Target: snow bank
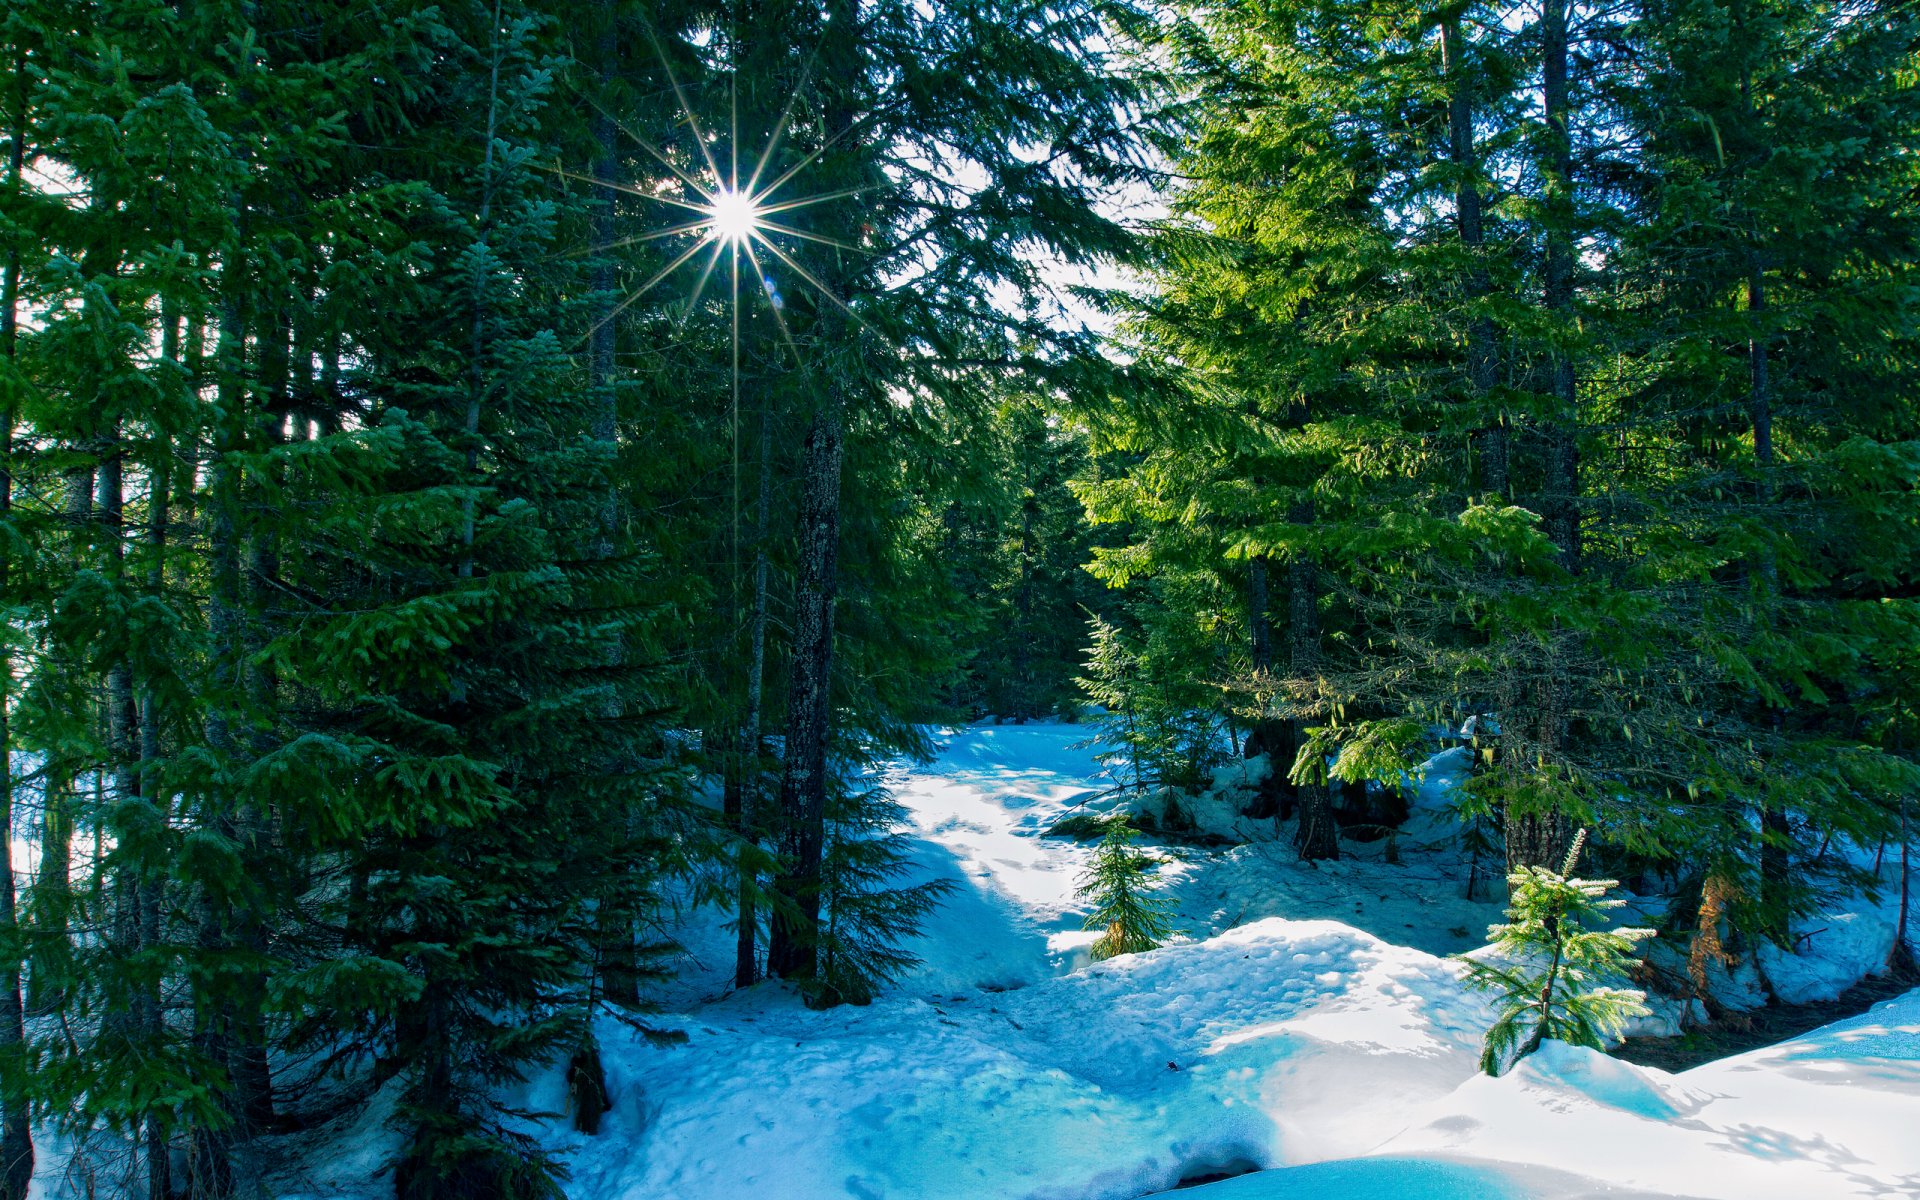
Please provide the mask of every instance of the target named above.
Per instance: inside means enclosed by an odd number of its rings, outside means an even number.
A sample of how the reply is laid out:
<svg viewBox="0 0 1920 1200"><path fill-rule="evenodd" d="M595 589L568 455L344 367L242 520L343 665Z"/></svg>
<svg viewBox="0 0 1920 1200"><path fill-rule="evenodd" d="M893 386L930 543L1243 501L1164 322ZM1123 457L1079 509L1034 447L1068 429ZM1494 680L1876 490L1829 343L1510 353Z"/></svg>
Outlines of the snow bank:
<svg viewBox="0 0 1920 1200"><path fill-rule="evenodd" d="M539 1135L570 1158L573 1200L1131 1200L1203 1175L1262 1170L1183 1193L1199 1200L1412 1200L1697 1196L1745 1200L1920 1196L1920 993L1782 1045L1676 1076L1553 1045L1496 1081L1475 1070L1487 1009L1440 954L1479 945L1500 904L1464 900L1459 850L1403 843L1403 862L1382 862L1378 843L1340 861L1310 866L1270 839L1223 850L1160 846L1183 937L1158 951L1087 965L1076 881L1092 848L1042 834L1064 815L1122 803L1085 746L1086 728L1035 724L958 729L937 761L896 771L887 780L909 811L917 875L952 879L956 890L912 947L926 964L870 1007L811 1012L779 984L728 994L731 942L718 915L701 916L681 931L689 950L662 1026L686 1033L684 1045L657 1049L612 1020L599 1028L614 1104L594 1139L550 1121ZM392 1137L365 1113L351 1130L313 1133L303 1177L279 1176L279 1194L385 1196L392 1184L371 1174ZM1417 792L1414 817L1445 829L1447 797L1468 765L1458 750L1435 756ZM525 1111L562 1111L565 1085L558 1069L508 1098ZM1814 934L1809 949L1872 946L1852 925ZM1244 786L1238 762L1222 769L1209 793L1225 810Z"/></svg>
<svg viewBox="0 0 1920 1200"><path fill-rule="evenodd" d="M782 989L764 986L677 1022L688 1044L667 1050L650 1048L623 1030L602 1030L615 1105L600 1138L574 1138L576 1195L600 1198L754 1196L759 1199L1048 1197L1119 1200L1174 1186L1184 1178L1237 1167L1295 1163L1364 1151L1470 1073L1485 1011L1459 990L1453 966L1333 922L1266 920L1209 940L1118 959L1020 990L883 1001L869 1008L808 1014Z"/></svg>
<svg viewBox="0 0 1920 1200"><path fill-rule="evenodd" d="M1475 1078L1435 1105L1417 1127L1383 1144L1382 1153L1424 1156L1462 1156L1559 1170L1651 1195L1749 1200L1911 1196L1920 1187L1920 1039L1920 990L1861 1015L1778 1045L1676 1074L1626 1064L1584 1049L1551 1045L1500 1079Z"/></svg>
<svg viewBox="0 0 1920 1200"><path fill-rule="evenodd" d="M1762 943L1756 954L1758 970L1777 997L1788 1004L1832 1000L1868 976L1883 973L1897 937L1897 896L1887 895L1877 901L1861 896L1834 910L1796 921L1792 928L1794 951L1790 953L1769 942Z"/></svg>

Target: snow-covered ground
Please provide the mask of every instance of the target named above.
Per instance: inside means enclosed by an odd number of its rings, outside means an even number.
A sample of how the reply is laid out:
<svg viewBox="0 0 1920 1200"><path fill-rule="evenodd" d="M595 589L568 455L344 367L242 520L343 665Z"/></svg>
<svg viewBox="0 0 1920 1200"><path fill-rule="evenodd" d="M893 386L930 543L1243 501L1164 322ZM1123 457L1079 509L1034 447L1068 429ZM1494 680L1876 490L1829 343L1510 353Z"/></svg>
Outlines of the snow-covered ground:
<svg viewBox="0 0 1920 1200"><path fill-rule="evenodd" d="M1553 1044L1498 1081L1474 1070L1486 1010L1440 954L1478 944L1498 905L1461 899L1462 865L1424 799L1392 864L1378 842L1352 860L1309 868L1273 842L1214 849L1165 848L1183 936L1159 951L1089 965L1074 884L1092 849L1043 832L1068 811L1111 804L1082 727L1040 724L959 729L935 763L897 770L889 782L912 815L916 863L958 885L914 948L925 965L869 1007L810 1012L780 983L730 993L723 976L731 955L717 921L690 926L685 976L663 1025L686 1033L685 1044L657 1049L610 1020L601 1031L615 1107L592 1139L554 1122L544 1136L569 1155L578 1200L1121 1200L1213 1175L1254 1172L1182 1193L1203 1200L1641 1196L1792 1198L1920 1196L1920 992L1790 1042L1674 1075ZM366 1174L387 1135L365 1114L353 1130L314 1134L272 1179L275 1195L334 1196L379 1188ZM514 1098L529 1109L564 1109L564 1085L556 1071ZM1204 825L1238 820L1223 790L1197 804Z"/></svg>

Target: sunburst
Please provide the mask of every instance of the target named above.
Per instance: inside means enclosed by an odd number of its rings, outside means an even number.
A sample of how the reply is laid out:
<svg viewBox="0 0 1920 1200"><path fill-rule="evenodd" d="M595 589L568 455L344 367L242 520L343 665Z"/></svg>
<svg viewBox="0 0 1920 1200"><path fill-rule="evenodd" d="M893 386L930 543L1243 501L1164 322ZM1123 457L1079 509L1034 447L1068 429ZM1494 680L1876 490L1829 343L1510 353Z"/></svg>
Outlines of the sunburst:
<svg viewBox="0 0 1920 1200"><path fill-rule="evenodd" d="M791 195L793 185L835 145L865 127L863 121L828 138L770 181L764 178L788 132L813 67L811 59L750 170L743 179L736 135L729 149L725 166L714 156L713 145L657 38L649 37L701 162L689 169L589 96L584 98L667 172L643 185L555 168L557 174L664 205L683 213L683 219L594 248L602 253L646 242L684 240L687 244L594 324L581 341L621 315L710 248L681 314L682 321L696 311L721 260L728 257L734 337L740 337L740 275L749 267L790 349L799 355L782 314L783 302L769 268L777 263L863 327L867 322L780 243L784 240L819 244L854 253L868 253L861 247L775 219L817 205L854 198L875 189L863 186L813 194Z"/></svg>

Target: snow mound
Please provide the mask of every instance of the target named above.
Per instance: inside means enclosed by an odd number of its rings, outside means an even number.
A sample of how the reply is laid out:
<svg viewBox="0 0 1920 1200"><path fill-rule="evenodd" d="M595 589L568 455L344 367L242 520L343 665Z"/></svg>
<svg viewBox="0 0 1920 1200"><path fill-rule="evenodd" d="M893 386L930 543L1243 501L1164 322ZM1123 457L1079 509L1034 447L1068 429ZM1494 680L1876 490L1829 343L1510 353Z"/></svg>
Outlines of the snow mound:
<svg viewBox="0 0 1920 1200"><path fill-rule="evenodd" d="M597 1139L566 1136L574 1153L575 1195L612 1200L643 1196L785 1200L837 1197L977 1200L988 1197L1131 1198L1212 1172L1361 1153L1470 1073L1484 1010L1460 992L1452 965L1334 922L1271 919L1207 940L1116 959L1017 991L881 1001L870 1008L805 1013L783 989L763 986L673 1023L689 1036L685 1046L656 1050L618 1027L601 1030L615 1107Z"/></svg>
<svg viewBox="0 0 1920 1200"><path fill-rule="evenodd" d="M1824 913L1810 919L1796 921L1792 929L1797 951L1791 954L1770 942L1762 942L1756 954L1758 968L1780 1001L1796 1004L1833 1000L1869 975L1883 972L1893 949L1898 930L1894 917L1860 897L1852 910Z"/></svg>
<svg viewBox="0 0 1920 1200"><path fill-rule="evenodd" d="M1861 1015L1777 1045L1676 1074L1621 1063L1589 1050L1550 1045L1500 1079L1475 1078L1432 1107L1419 1125L1382 1146L1382 1153L1482 1159L1565 1171L1647 1194L1749 1200L1888 1198L1920 1194L1920 1081L1920 990Z"/></svg>

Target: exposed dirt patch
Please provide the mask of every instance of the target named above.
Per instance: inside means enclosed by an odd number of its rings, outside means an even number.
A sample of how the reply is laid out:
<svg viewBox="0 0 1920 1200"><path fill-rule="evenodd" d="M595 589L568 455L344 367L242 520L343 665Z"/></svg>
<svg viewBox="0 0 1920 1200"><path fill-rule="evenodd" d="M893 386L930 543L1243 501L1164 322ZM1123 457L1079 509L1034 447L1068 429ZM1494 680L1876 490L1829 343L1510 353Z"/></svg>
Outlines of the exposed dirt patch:
<svg viewBox="0 0 1920 1200"><path fill-rule="evenodd" d="M1796 1005L1772 1004L1737 1017L1724 1018L1705 1029L1689 1031L1673 1038L1633 1037L1611 1052L1614 1056L1636 1064L1676 1072L1793 1038L1826 1024L1865 1012L1878 1002L1898 996L1920 984L1920 979L1908 974L1889 974L1869 977L1832 1001Z"/></svg>

